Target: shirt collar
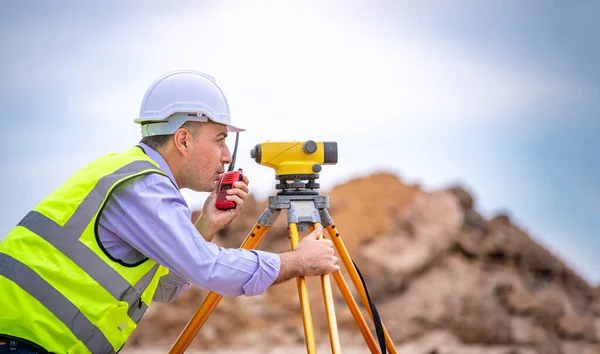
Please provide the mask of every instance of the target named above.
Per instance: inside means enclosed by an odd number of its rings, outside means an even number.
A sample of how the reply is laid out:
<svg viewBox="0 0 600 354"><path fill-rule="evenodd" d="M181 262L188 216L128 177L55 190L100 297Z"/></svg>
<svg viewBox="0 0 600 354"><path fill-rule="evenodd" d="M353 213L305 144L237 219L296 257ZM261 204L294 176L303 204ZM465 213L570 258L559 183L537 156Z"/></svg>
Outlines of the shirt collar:
<svg viewBox="0 0 600 354"><path fill-rule="evenodd" d="M148 145L144 143L140 142L138 145L142 148L148 157L149 157L157 163L162 171L166 173L169 178L175 186L179 187L167 163L160 153Z"/></svg>

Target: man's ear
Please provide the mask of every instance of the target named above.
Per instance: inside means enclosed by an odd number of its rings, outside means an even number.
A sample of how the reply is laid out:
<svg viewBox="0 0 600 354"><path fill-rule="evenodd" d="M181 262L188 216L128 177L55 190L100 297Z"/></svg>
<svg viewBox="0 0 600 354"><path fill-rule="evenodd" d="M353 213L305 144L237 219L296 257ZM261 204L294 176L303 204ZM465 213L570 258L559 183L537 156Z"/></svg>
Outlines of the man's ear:
<svg viewBox="0 0 600 354"><path fill-rule="evenodd" d="M179 128L173 135L173 139L175 146L180 153L184 156L188 154L189 149L189 145L192 139L193 138L191 134L188 130L184 128Z"/></svg>

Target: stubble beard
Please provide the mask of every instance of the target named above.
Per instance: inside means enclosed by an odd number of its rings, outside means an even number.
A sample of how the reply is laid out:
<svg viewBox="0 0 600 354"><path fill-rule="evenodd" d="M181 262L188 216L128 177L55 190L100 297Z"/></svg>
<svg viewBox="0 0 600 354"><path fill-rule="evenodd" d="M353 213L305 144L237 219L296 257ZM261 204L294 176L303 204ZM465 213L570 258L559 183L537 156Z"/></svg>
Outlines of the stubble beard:
<svg viewBox="0 0 600 354"><path fill-rule="evenodd" d="M218 182L213 182L211 174L211 181L208 181L206 176L203 176L202 172L197 170L193 166L189 166L186 168L187 184L188 188L195 191L200 192L212 192L218 188Z"/></svg>

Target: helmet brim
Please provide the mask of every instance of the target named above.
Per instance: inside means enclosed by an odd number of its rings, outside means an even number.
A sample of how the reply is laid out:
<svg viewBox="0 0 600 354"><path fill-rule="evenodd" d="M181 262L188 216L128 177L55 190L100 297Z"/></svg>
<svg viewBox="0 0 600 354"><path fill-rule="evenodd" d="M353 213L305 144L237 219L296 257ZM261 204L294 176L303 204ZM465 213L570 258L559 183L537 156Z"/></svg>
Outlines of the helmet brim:
<svg viewBox="0 0 600 354"><path fill-rule="evenodd" d="M226 124L227 128L229 132L244 132L246 129Z"/></svg>

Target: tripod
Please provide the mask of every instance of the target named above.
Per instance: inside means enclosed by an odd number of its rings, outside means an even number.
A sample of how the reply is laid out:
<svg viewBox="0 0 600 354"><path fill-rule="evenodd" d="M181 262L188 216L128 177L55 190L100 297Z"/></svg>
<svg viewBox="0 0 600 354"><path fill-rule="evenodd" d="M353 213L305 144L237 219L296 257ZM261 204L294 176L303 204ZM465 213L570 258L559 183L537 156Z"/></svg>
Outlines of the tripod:
<svg viewBox="0 0 600 354"><path fill-rule="evenodd" d="M396 354L393 342L380 320L376 309L369 297L363 279L351 258L327 209L329 205L328 196L319 194L318 190L319 186L315 181L318 175L286 175L279 177L281 183L276 186L280 191L274 196L270 196L268 205L240 247L246 249L255 249L267 234L283 209L287 210L288 225L291 248L295 249L298 245L299 233L307 228L312 231L320 223L328 233L343 264L376 328L380 350L347 284L340 271L320 276L321 285L327 319L329 336L332 353L341 353L340 343L329 276L333 277L371 353L385 353L387 349L391 354ZM222 298L218 293L210 292L170 349L169 354L183 353L192 341ZM296 277L307 351L308 354L316 354L316 347L307 287L305 277Z"/></svg>

